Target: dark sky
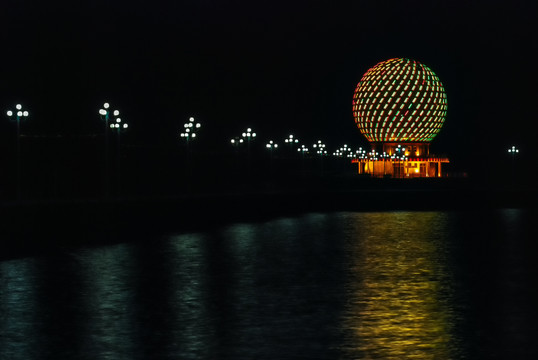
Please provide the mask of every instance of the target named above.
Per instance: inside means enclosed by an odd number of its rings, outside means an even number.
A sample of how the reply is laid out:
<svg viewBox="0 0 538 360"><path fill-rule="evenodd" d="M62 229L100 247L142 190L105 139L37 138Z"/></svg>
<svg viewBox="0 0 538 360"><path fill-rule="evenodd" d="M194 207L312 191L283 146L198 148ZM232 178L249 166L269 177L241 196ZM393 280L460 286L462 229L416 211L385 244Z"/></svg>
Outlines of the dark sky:
<svg viewBox="0 0 538 360"><path fill-rule="evenodd" d="M222 143L251 125L261 137L279 139L291 131L308 140L324 139L331 146L347 143L365 144L352 119L351 102L354 88L364 72L378 62L394 57L409 57L427 64L443 82L448 96L448 114L445 126L432 145L435 150L456 157L502 153L512 142L533 151L535 113L538 75L536 68L538 7L536 1L455 1L293 1L289 0L225 1L203 0L177 1L112 0L77 1L3 0L0 6L0 40L2 45L0 103L4 108L21 100L33 114L25 131L41 133L99 132L102 128L96 112L105 99L119 109L132 128L132 141L154 143L177 141L177 131L190 115L204 123L205 137Z"/></svg>

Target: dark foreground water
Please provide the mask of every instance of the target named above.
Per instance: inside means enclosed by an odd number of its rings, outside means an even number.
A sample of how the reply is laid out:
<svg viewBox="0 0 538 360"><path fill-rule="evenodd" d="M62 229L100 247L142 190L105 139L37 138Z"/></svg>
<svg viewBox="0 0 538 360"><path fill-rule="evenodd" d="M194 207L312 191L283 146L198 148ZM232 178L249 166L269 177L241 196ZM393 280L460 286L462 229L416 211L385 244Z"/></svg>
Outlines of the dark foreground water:
<svg viewBox="0 0 538 360"><path fill-rule="evenodd" d="M158 235L118 245L62 251L55 255L0 261L0 359L401 359L538 359L538 292L537 211L505 209L488 212L403 212L311 214L251 224L235 224L205 233Z"/></svg>

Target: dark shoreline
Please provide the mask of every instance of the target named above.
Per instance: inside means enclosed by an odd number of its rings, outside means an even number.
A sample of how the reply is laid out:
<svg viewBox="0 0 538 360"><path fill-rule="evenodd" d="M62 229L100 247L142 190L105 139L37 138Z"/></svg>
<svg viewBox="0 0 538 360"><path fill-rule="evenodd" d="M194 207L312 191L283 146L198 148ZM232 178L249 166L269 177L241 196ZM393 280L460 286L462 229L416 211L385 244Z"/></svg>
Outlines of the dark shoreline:
<svg viewBox="0 0 538 360"><path fill-rule="evenodd" d="M193 194L171 198L128 198L40 201L3 203L0 208L2 219L0 250L2 259L31 253L80 246L122 242L120 234L143 238L143 234L151 234L208 230L233 222L252 222L287 216L294 216L310 212L371 211L451 211L488 210L502 208L536 208L537 191L533 189L509 188L481 189L460 181L422 183L424 182L409 182L362 183L361 188L343 184L331 188L306 186L302 188L220 193Z"/></svg>

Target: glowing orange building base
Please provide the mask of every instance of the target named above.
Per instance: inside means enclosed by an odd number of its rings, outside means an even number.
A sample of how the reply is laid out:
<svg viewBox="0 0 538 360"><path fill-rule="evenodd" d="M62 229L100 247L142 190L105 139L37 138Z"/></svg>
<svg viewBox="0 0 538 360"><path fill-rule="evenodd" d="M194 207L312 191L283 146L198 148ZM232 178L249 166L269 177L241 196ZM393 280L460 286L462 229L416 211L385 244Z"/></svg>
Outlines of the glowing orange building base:
<svg viewBox="0 0 538 360"><path fill-rule="evenodd" d="M412 178L425 177L442 177L442 163L449 163L449 158L430 156L428 143L372 143L372 151L367 158L356 158L351 161L358 164L358 174L369 175L373 177Z"/></svg>

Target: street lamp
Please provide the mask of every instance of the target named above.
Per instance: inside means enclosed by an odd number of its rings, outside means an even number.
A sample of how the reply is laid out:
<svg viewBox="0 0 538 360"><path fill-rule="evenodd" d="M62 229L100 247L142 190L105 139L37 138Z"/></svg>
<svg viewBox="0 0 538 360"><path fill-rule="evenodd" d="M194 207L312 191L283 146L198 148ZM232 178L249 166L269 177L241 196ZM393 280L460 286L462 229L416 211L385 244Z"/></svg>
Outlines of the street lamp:
<svg viewBox="0 0 538 360"><path fill-rule="evenodd" d="M279 145L272 140L271 140L266 144L266 148L269 150L270 154L270 173L272 177L273 171L273 151L277 149Z"/></svg>
<svg viewBox="0 0 538 360"><path fill-rule="evenodd" d="M99 109L99 114L101 118L101 119L105 121L105 132L106 134L106 130L109 126L109 122L111 118L112 117L117 118L120 114L118 110L115 110L111 112L109 103L105 102L103 105L103 108Z"/></svg>
<svg viewBox="0 0 538 360"><path fill-rule="evenodd" d="M273 150L278 148L278 144L277 143L273 143L275 142L271 140L266 144L266 148L270 150L272 155L272 152Z"/></svg>
<svg viewBox="0 0 538 360"><path fill-rule="evenodd" d="M366 157L366 150L363 150L362 147L359 147L359 148L355 153L354 157L362 159L365 159Z"/></svg>
<svg viewBox="0 0 538 360"><path fill-rule="evenodd" d="M301 145L297 150L299 152L304 156L304 154L305 154L309 152L309 150L305 145Z"/></svg>
<svg viewBox="0 0 538 360"><path fill-rule="evenodd" d="M256 133L252 131L252 129L251 128L247 128L246 132L243 132L242 135L243 138L247 139L247 143L249 143L252 138L253 140L256 136Z"/></svg>
<svg viewBox="0 0 538 360"><path fill-rule="evenodd" d="M232 138L231 141L232 146L236 147L236 148L245 141L241 138L237 137L234 138Z"/></svg>
<svg viewBox="0 0 538 360"><path fill-rule="evenodd" d="M323 161L323 157L328 155L327 154L326 145L320 140L318 140L312 147L314 148L316 153L319 157L320 161L319 162L320 173L323 175L324 168Z"/></svg>
<svg viewBox="0 0 538 360"><path fill-rule="evenodd" d="M25 119L29 116L29 112L25 110L23 111L21 104L15 104L16 111L8 110L7 115L10 119L16 121L16 141L17 163L17 189L16 187L17 195L17 199L20 200L21 196L21 161L20 138L20 123L21 119Z"/></svg>
<svg viewBox="0 0 538 360"><path fill-rule="evenodd" d="M321 155L319 156L327 155L327 151L325 149L326 145L320 140L318 140L317 143L313 144L313 148L316 149L316 154Z"/></svg>
<svg viewBox="0 0 538 360"><path fill-rule="evenodd" d="M290 152L293 148L293 146L294 144L298 144L299 140L296 138L293 137L295 136L291 134L284 140L286 144L290 144L289 145Z"/></svg>
<svg viewBox="0 0 538 360"><path fill-rule="evenodd" d="M381 156L383 163L383 172L384 174L382 175L386 176L386 169L385 167L386 159L391 156L388 153L384 152L379 156Z"/></svg>
<svg viewBox="0 0 538 360"><path fill-rule="evenodd" d="M250 142L255 139L257 134L254 132L253 132L251 128L247 128L246 132L243 132L242 134L242 138L247 140L247 161L251 162L250 161Z"/></svg>
<svg viewBox="0 0 538 360"><path fill-rule="evenodd" d="M121 174L121 133L127 130L129 126L127 123L123 123L121 118L117 117L114 123L111 123L109 126L112 131L116 132L117 136L117 166L116 164L117 170L117 193L119 194L120 190ZM119 111L115 110L114 113L115 116L119 115Z"/></svg>
<svg viewBox="0 0 538 360"><path fill-rule="evenodd" d="M109 124L109 122L117 119L120 114L118 110L113 110L115 111L110 110L110 105L108 102L104 102L103 107L99 111L100 118L104 121L105 125L105 129L104 133L105 139L105 195L108 196L109 194L109 172L110 168L109 161L109 148L108 129L116 127L110 126L115 124Z"/></svg>
<svg viewBox="0 0 538 360"><path fill-rule="evenodd" d="M512 147L508 149L508 153L511 154L512 158L512 182L514 182L515 176L515 155L519 153L519 149L514 146L512 146Z"/></svg>
<svg viewBox="0 0 538 360"><path fill-rule="evenodd" d="M518 149L514 146L512 146L512 147L508 149L508 152L512 154L512 158L516 153L519 153L519 149Z"/></svg>
<svg viewBox="0 0 538 360"><path fill-rule="evenodd" d="M194 117L190 117L188 122L184 124L184 132L180 132L180 137L186 140L187 146L189 145L190 140L194 140L196 138L198 129L201 128L201 123L195 123L195 121Z"/></svg>
<svg viewBox="0 0 538 360"><path fill-rule="evenodd" d="M269 149L270 153L270 158L272 162L273 156L273 150L277 149L279 145L272 140L271 140L266 144L266 148Z"/></svg>
<svg viewBox="0 0 538 360"><path fill-rule="evenodd" d="M402 163L400 162L405 160L405 151L406 149L400 145L398 145L395 150L396 154L396 158L398 161L398 174L401 179L402 175L402 171L401 167ZM403 167L405 167L405 163L404 162Z"/></svg>

